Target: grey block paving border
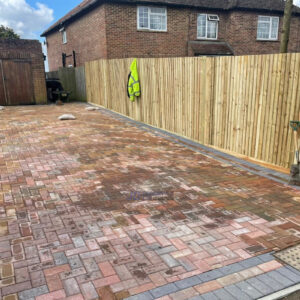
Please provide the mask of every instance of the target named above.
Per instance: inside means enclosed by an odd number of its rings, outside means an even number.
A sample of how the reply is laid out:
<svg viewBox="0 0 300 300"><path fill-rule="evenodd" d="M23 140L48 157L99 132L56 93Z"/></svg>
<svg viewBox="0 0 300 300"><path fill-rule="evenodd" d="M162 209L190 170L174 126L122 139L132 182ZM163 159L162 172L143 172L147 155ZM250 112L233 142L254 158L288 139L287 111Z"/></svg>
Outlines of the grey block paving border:
<svg viewBox="0 0 300 300"><path fill-rule="evenodd" d="M232 300L251 299L257 299L274 293L278 291L300 283L300 271L289 266L284 266L276 270L253 277L248 279L205 294L196 296L192 298L201 300L205 299L214 300L212 299L224 300L228 299ZM128 300L152 300L178 292L182 290L226 276L276 259L273 255L274 252L255 257L210 271L171 283L150 290L146 292L142 293L126 298Z"/></svg>
<svg viewBox="0 0 300 300"><path fill-rule="evenodd" d="M223 163L232 165L233 166L239 168L256 175L261 176L282 184L287 185L289 179L289 175L262 166L236 157L207 146L205 146L199 143L175 134L132 119L128 117L113 111L107 109L102 107L97 106L100 112L114 118L115 119L123 121L144 131L151 132L157 136L162 137L168 140L185 147L191 150L212 158ZM300 186L289 186L295 189L300 190ZM95 105L91 103L87 103L90 105Z"/></svg>

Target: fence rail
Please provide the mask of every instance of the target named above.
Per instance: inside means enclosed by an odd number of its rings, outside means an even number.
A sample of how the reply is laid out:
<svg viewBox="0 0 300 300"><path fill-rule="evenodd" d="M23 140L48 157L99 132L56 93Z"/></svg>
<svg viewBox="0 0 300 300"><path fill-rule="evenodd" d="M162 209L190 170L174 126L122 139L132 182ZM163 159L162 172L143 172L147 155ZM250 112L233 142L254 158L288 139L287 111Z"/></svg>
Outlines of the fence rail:
<svg viewBox="0 0 300 300"><path fill-rule="evenodd" d="M293 160L293 146L292 131L289 127L289 121L298 118L300 106L300 77L299 73L300 63L300 54L288 54L230 57L202 58L167 58L139 59L138 63L142 92L142 97L132 104L127 97L126 86L131 59L89 61L85 66L86 78L87 98L89 102L97 104L137 120L178 134L200 142L206 145L210 145L282 167L288 168Z"/></svg>

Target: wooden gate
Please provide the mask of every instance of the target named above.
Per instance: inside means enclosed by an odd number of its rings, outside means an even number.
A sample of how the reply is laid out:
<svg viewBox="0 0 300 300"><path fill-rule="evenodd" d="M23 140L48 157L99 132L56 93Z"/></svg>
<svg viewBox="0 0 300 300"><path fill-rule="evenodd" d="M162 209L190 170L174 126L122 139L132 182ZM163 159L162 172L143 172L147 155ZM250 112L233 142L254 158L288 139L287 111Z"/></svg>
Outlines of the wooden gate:
<svg viewBox="0 0 300 300"><path fill-rule="evenodd" d="M0 105L19 105L34 104L34 100L33 81L31 63L25 60L0 60Z"/></svg>

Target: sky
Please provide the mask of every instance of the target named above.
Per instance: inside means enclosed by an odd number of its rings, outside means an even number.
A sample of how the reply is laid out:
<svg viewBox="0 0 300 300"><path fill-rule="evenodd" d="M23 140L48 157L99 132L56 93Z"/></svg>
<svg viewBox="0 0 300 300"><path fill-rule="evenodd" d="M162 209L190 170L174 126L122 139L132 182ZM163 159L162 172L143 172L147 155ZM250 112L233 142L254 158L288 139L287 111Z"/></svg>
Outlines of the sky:
<svg viewBox="0 0 300 300"><path fill-rule="evenodd" d="M0 24L13 28L22 38L37 39L41 33L51 25L55 21L64 15L70 10L81 2L81 0L42 0L38 1L34 0L0 0Z"/></svg>

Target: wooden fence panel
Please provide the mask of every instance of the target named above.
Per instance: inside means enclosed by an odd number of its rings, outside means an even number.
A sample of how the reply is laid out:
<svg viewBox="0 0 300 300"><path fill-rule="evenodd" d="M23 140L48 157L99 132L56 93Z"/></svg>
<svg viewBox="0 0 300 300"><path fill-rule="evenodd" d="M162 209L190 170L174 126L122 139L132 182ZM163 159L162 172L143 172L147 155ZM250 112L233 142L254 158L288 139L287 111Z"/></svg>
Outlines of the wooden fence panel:
<svg viewBox="0 0 300 300"><path fill-rule="evenodd" d="M142 91L142 96L134 103L130 102L127 96L127 81L131 59L101 60L86 63L85 70L87 97L88 101L112 110L139 121L173 132L204 144L212 146L282 167L288 168L293 160L293 146L292 131L289 126L289 121L298 118L300 107L300 76L299 72L300 64L300 54L279 54L275 55L205 58L168 58L138 59L138 66Z"/></svg>
<svg viewBox="0 0 300 300"><path fill-rule="evenodd" d="M85 75L85 66L75 68L61 68L57 71L54 71L46 73L46 77L49 79L59 79L62 84L63 88L68 91L71 92L70 96L70 100L75 101L87 101L87 91L86 84L90 79L85 78L90 76L90 74ZM92 93L95 91L90 88L94 85L90 85L88 91ZM92 100L92 97L88 98Z"/></svg>

